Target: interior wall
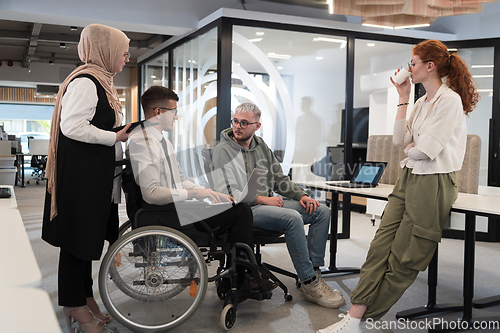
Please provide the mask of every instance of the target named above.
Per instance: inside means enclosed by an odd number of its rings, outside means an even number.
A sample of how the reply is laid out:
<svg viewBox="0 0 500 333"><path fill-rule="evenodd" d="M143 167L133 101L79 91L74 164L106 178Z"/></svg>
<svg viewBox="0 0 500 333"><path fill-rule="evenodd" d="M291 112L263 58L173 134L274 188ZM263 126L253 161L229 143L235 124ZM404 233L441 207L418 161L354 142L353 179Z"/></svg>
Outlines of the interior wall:
<svg viewBox="0 0 500 333"><path fill-rule="evenodd" d="M51 65L43 63L35 62L31 63L31 71L27 68L21 67L21 62L14 62L12 66L0 65L0 76L2 81L7 82L9 87L10 86L36 87L37 84L56 85L60 85L64 80L77 66L69 64L55 64ZM130 85L130 68L125 68L113 78L116 88L128 88Z"/></svg>

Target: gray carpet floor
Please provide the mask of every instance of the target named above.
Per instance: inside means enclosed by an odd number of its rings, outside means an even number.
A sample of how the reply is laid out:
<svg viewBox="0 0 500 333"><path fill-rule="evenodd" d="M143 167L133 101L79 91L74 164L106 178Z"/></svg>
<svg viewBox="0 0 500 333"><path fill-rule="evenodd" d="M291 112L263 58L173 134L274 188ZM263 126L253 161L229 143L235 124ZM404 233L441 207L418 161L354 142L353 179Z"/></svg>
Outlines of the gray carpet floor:
<svg viewBox="0 0 500 333"><path fill-rule="evenodd" d="M307 302L296 287L293 279L283 276L279 276L289 289L294 299L290 302L285 302L281 291L275 291L272 299L262 301L248 300L238 306L236 326L231 331L235 333L246 332L271 333L276 332L311 332L329 325L339 320L338 315L348 311L350 304L349 296L359 279L357 273L324 278L330 285L342 291L347 304L339 309L329 309ZM23 219L30 241L43 276L41 288L49 293L63 332L68 332L62 313L62 308L57 305L57 267L59 250L40 240L45 186L44 181L41 185L30 184L25 187L15 187L19 210ZM444 319L451 327L461 316L461 312L452 312L407 322L398 322L395 318L396 312L427 304L427 272L421 272L415 282L376 326L365 324L365 332L426 332L426 324ZM443 239L440 248L438 293L438 303L462 303L463 253L463 240ZM476 242L475 297L482 298L500 294L500 243ZM364 214L352 212L351 238L338 241L337 267L349 266L360 267L364 260L371 240L377 228L372 226L369 217ZM173 332L223 332L218 323L223 303L217 296L214 284L210 283L202 305L192 318ZM262 248L264 261L289 270L294 269L284 244L272 244ZM500 305L473 311L474 318L500 316ZM94 272L94 289L95 297L103 311L97 284L99 261L93 264ZM126 221L125 206L120 205L120 222ZM131 331L113 321L121 333ZM494 329L485 329L480 332L499 332ZM215 264L208 269L213 274ZM329 265L329 255L325 259Z"/></svg>

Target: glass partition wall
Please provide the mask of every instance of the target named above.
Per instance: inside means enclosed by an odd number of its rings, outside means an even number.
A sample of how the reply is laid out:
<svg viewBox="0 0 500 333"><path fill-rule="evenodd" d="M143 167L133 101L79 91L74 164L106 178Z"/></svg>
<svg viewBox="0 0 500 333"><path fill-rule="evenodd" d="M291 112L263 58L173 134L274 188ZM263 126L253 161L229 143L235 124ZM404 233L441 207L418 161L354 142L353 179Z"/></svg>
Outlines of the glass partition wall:
<svg viewBox="0 0 500 333"><path fill-rule="evenodd" d="M263 137L282 165L285 173L289 173L294 180L325 180L326 169L313 173L310 165L325 158L339 147L345 162L354 162L366 158L366 137L375 134L391 134L396 111L397 92L388 79L398 67L405 66L410 59L412 46L420 40L407 38L247 20L240 20L222 17L194 33L167 46L151 58L141 63L141 81L139 85L144 91L153 84L171 87L179 96L179 119L169 137L174 146L186 175L202 185L208 185L206 179L197 177L203 170L203 155L216 145L220 132L229 126L229 122L236 107L242 102L254 102L262 111L262 126L256 134ZM483 45L475 44L470 48L459 47L456 52L465 59L477 83L481 97L480 103L467 121L469 134L479 134L482 140L479 185L495 184L495 180L487 179L492 167L489 158L496 150L490 147L488 131L490 119L499 117L491 112L494 106L493 75L494 58L500 58L500 51L494 49L500 42L490 41ZM456 41L447 46L467 45Z"/></svg>
<svg viewBox="0 0 500 333"><path fill-rule="evenodd" d="M262 126L256 134L262 137L282 163L285 174L292 168L293 180L309 180L315 177L310 170L310 164L326 157L327 147L340 141L340 120L339 112L345 105L346 50L347 41L345 37L242 26L234 26L233 31L232 56L231 105L232 112L242 102L254 102L262 111L261 122Z"/></svg>

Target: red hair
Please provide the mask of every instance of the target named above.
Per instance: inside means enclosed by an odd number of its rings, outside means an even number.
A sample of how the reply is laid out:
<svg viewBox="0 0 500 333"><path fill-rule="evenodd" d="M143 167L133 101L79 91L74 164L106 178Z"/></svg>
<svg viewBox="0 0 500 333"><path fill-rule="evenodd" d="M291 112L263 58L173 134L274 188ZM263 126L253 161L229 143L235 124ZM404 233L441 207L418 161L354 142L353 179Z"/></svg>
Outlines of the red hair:
<svg viewBox="0 0 500 333"><path fill-rule="evenodd" d="M451 89L460 95L466 116L474 109L479 100L479 95L476 90L475 83L467 66L461 57L456 54L449 54L446 46L441 42L437 40L427 40L414 46L411 53L419 56L422 61L433 62L441 78L446 77L446 82Z"/></svg>

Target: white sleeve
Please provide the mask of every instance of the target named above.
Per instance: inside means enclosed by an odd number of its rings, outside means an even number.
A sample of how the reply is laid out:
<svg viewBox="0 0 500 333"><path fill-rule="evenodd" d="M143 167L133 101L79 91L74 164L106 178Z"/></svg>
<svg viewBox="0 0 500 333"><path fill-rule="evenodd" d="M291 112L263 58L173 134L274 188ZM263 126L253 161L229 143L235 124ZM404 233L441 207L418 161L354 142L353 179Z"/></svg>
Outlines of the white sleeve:
<svg viewBox="0 0 500 333"><path fill-rule="evenodd" d="M78 141L95 144L100 144L108 146L114 146L116 139L116 133L109 131L102 130L89 123L95 115L96 107L98 102L97 89L94 83L89 78L77 78L69 84L61 102L62 107L61 114L61 120L60 127L63 134L69 138Z"/></svg>
<svg viewBox="0 0 500 333"><path fill-rule="evenodd" d="M408 152L408 156L412 159L416 161L416 160L420 160L429 159L429 156L422 152L416 147L412 147Z"/></svg>

